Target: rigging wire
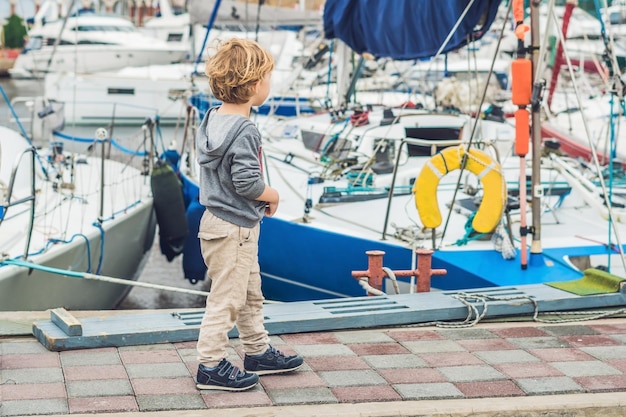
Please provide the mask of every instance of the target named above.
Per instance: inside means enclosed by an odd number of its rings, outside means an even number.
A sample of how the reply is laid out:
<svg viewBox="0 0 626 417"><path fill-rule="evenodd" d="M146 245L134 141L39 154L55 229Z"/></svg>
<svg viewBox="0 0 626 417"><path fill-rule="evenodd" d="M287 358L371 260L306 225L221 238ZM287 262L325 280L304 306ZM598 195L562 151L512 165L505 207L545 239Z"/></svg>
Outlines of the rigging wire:
<svg viewBox="0 0 626 417"><path fill-rule="evenodd" d="M594 166L598 174L598 178L602 192L602 198L609 214L609 228L613 230L618 246L623 269L626 269L626 260L618 229L613 219L614 218L612 206L610 199L610 195L607 191L607 185L601 172L601 168L597 153L596 144L592 141L592 137L586 116L581 111L582 120L591 154ZM569 74L573 81L573 87L578 107L582 109L584 108L578 87L577 85L572 63L567 49L564 46L563 53L566 61ZM552 7L550 11L554 25L558 27L558 23ZM565 41L562 31L557 31L561 43L565 46ZM551 1L553 7L554 0Z"/></svg>
<svg viewBox="0 0 626 417"><path fill-rule="evenodd" d="M479 125L480 121L478 116L485 101L490 79L493 72L498 51L499 51L505 28L506 28L508 17L510 15L512 8L512 1L510 1L507 10L500 32L500 33L489 71L487 75L487 78L480 102L477 108L478 113L475 118L467 147L467 151L464 155L462 160L459 174L456 186L453 193L452 200L446 219L440 241L440 245L442 246L457 196L458 191L462 180L462 176L464 172L468 153L473 143L477 127Z"/></svg>

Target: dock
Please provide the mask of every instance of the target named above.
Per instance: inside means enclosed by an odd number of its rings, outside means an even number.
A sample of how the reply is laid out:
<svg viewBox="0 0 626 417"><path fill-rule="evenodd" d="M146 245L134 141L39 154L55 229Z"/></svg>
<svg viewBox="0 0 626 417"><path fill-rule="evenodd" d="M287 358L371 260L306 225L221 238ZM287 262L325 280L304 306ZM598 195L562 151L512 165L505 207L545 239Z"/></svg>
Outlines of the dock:
<svg viewBox="0 0 626 417"><path fill-rule="evenodd" d="M302 354L306 360L303 369L289 374L262 376L261 383L248 392L197 391L194 380L197 365L195 341L169 342L58 351L50 351L32 335L30 325L50 318L50 312L0 313L1 395L0 416L54 415L84 416L98 414L114 417L147 416L413 416L480 417L527 416L623 416L626 408L626 316L569 322L569 317L551 317L552 323L537 322L528 317L514 321L499 319L484 320L470 327L451 327L408 325L276 334L271 337L273 346L285 352ZM118 317L132 313L128 311L71 312L80 321L99 317ZM229 360L241 367L244 355L237 337L230 339Z"/></svg>

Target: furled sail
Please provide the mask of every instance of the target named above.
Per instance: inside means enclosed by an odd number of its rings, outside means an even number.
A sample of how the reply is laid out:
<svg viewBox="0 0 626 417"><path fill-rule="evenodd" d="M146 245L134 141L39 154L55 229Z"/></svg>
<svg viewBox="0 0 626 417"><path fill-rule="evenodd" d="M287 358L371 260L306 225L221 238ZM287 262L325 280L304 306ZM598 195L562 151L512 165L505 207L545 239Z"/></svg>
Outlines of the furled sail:
<svg viewBox="0 0 626 417"><path fill-rule="evenodd" d="M326 0L323 15L325 38L330 39L339 38L358 53L369 53L378 58L387 57L399 60L419 59L435 56L438 52L443 53L458 49L472 40L480 39L488 30L496 16L500 0L476 0L470 1L446 0Z"/></svg>

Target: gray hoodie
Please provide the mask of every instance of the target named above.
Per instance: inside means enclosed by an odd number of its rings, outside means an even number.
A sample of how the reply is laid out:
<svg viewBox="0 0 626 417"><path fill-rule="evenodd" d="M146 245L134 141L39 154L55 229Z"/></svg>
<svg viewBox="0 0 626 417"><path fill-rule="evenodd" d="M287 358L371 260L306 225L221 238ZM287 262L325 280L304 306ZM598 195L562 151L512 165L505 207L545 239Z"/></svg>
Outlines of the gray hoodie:
<svg viewBox="0 0 626 417"><path fill-rule="evenodd" d="M262 173L261 156L261 136L254 124L247 118L240 115L221 115L216 112L217 108L211 108L204 117L196 135L197 159L200 166L199 201L215 216L239 226L251 228L263 218L266 203L254 200L263 193L265 186Z"/></svg>

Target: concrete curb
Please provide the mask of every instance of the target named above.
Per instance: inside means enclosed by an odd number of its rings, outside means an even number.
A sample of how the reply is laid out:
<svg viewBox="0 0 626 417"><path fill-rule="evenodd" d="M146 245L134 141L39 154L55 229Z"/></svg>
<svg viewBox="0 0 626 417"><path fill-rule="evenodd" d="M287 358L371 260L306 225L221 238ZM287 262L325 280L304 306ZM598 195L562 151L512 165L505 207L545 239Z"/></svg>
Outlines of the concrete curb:
<svg viewBox="0 0 626 417"><path fill-rule="evenodd" d="M105 413L107 417L219 417L245 416L266 417L385 417L397 416L430 417L600 417L623 417L626 413L626 394L614 392L613 393L556 395L533 397L485 398L475 399L411 401L346 404L324 404L316 405L232 408L201 410L179 410L155 412ZM73 417L89 417L95 414L72 414ZM65 415L50 416L60 417Z"/></svg>

